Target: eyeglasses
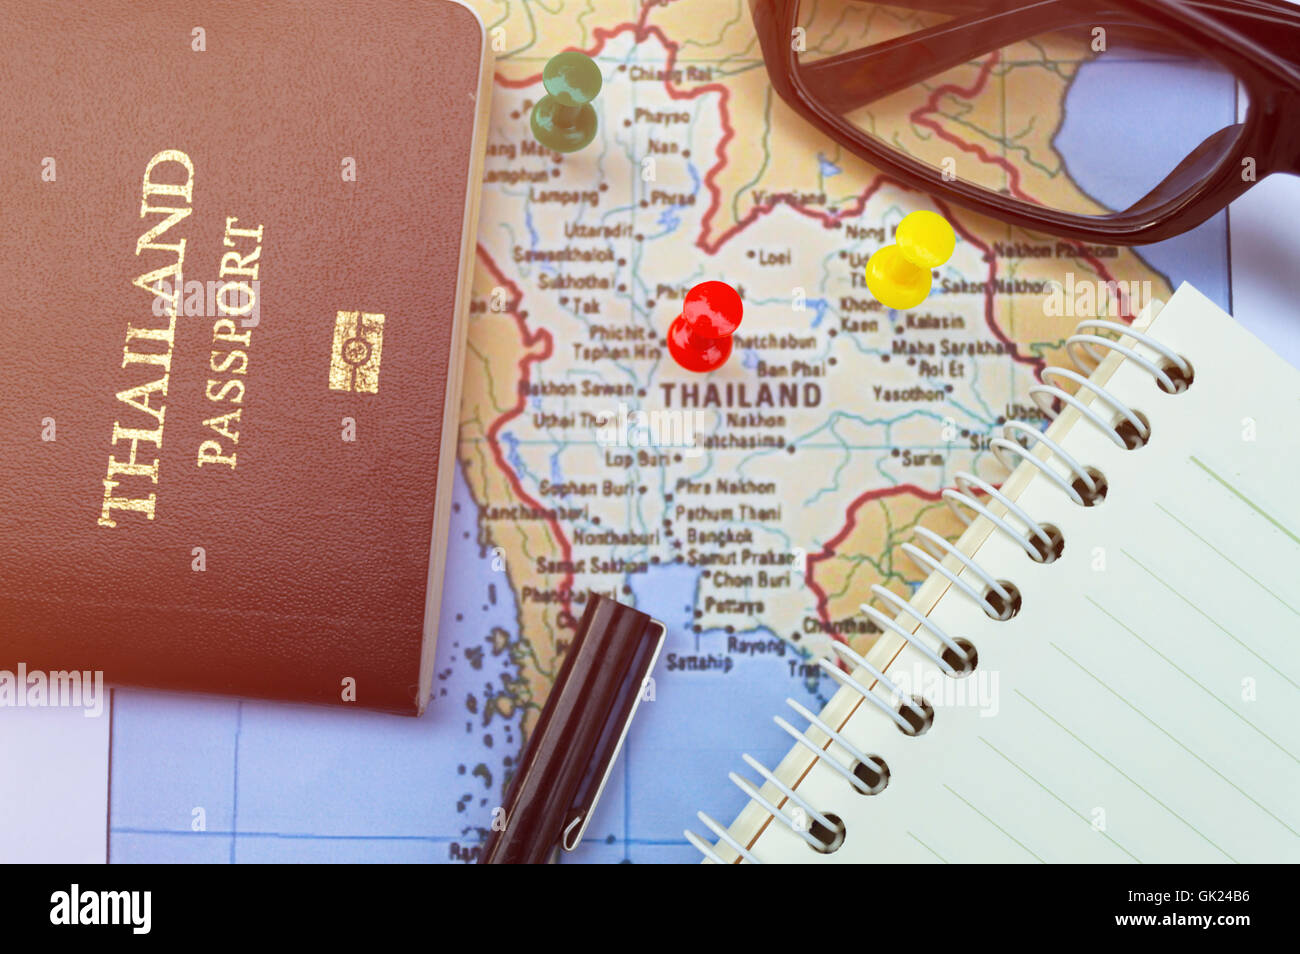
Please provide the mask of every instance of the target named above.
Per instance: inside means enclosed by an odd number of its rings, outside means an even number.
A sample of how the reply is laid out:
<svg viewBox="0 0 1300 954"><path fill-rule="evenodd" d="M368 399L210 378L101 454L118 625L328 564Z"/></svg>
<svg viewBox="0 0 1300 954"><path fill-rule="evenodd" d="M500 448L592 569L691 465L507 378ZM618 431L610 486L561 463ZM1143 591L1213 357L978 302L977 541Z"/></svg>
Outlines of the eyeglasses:
<svg viewBox="0 0 1300 954"><path fill-rule="evenodd" d="M1300 9L1280 0L1047 0L749 0L772 86L788 104L842 148L900 182L1020 227L1086 242L1129 245L1163 240L1196 227L1271 172L1300 173Z"/></svg>

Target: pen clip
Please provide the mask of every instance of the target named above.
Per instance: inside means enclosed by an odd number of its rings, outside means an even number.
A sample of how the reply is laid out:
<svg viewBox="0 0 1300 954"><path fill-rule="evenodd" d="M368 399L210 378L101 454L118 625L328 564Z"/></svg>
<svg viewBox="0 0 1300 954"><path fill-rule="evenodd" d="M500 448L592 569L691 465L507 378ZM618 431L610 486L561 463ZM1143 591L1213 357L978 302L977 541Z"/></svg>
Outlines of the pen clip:
<svg viewBox="0 0 1300 954"><path fill-rule="evenodd" d="M600 771L599 782L593 787L588 780L581 789L578 802L571 811L571 817L563 829L560 842L564 851L572 852L580 845L600 798L604 791L637 711L644 698L644 689L666 640L666 628L655 619L650 624L658 628L658 636L644 665L644 675L636 685L634 701L618 731L618 738L603 765L592 766L591 776Z"/></svg>

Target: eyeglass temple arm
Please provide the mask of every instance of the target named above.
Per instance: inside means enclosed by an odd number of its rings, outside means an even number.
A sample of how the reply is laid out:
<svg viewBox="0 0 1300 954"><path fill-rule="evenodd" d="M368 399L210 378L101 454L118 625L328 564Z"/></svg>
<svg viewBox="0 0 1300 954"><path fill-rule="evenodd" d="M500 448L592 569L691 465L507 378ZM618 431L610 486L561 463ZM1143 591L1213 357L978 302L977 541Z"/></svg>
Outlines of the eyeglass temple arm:
<svg viewBox="0 0 1300 954"><path fill-rule="evenodd" d="M1125 26L1142 31L1145 38L1150 31L1137 22L1117 23L1112 18L1124 19L1123 14L1083 9L1070 0L1041 0L1037 3L1000 10L977 12L888 41L852 50L797 67L798 79L809 97L838 114L844 114L875 100L920 83L979 56L1023 40L1069 26L1094 25L1103 15L1108 26ZM926 3L929 9L954 9L958 4Z"/></svg>

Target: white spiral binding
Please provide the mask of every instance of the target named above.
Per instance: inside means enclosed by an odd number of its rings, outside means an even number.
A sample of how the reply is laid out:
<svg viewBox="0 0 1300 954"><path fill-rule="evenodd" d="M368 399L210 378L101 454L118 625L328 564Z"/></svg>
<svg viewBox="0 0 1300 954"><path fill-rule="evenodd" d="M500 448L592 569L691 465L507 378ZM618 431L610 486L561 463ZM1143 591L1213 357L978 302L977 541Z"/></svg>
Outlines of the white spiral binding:
<svg viewBox="0 0 1300 954"><path fill-rule="evenodd" d="M846 767L829 755L828 751L815 744L804 732L797 729L780 716L775 716L774 722L814 755L831 767L862 794L871 794L871 788L855 774L851 767ZM873 765L878 773L884 773L883 763L878 759L864 753L838 732L794 699L788 697L785 702L811 725L816 727L837 743L854 758L855 764L860 763Z"/></svg>
<svg viewBox="0 0 1300 954"><path fill-rule="evenodd" d="M894 593L879 585L872 585L871 593L893 606L897 614L906 613L919 621L921 626L937 638L942 644L965 662L970 661L966 651L925 615L918 612ZM959 671L927 645L917 640L914 633L910 633L895 620L890 618L864 602L859 608L883 629L891 630L923 654L948 675L957 675Z"/></svg>
<svg viewBox="0 0 1300 954"><path fill-rule="evenodd" d="M761 864L760 860L730 834L727 829L706 813L699 811L697 816L713 834L737 852L738 856L743 860L753 864ZM702 839L692 831L686 829L684 833L688 840L710 860L719 864L727 863Z"/></svg>
<svg viewBox="0 0 1300 954"><path fill-rule="evenodd" d="M920 538L926 545L924 550L913 543L904 543L900 549L918 566L931 572L937 572L982 606L987 615L999 620L1003 616L987 597L988 592L996 593L1003 601L1004 605L1012 604L1012 595L1001 583L988 574L977 564L947 540L925 527L916 527L914 538ZM981 580L986 588L983 593L979 592L968 582L941 562L942 556L951 556ZM931 546L940 549L941 558L937 560Z"/></svg>
<svg viewBox="0 0 1300 954"><path fill-rule="evenodd" d="M799 808L804 812L803 819L788 817L783 810L772 803L749 781L735 772L729 773L729 779L747 795L761 806L773 817L815 849L819 848L819 842L811 832L806 820L812 817L828 829L834 829L834 824L805 801L790 787L777 779L775 775L746 753L742 756L745 761Z"/></svg>
<svg viewBox="0 0 1300 954"><path fill-rule="evenodd" d="M1073 395L1056 386L1044 384L1030 387L1027 393L1048 419L1055 420L1057 413L1052 407L1052 398L1073 407L1102 431L1121 449L1127 449L1128 445L1113 424L1106 421L1092 408ZM1116 398L1106 389L1088 378L1068 369L1048 366L1040 371L1040 377L1045 381L1060 377L1073 382L1081 388L1086 388L1107 404L1133 427L1142 441L1149 440L1149 429L1137 414ZM1046 396L1046 400L1040 400L1040 396Z"/></svg>
<svg viewBox="0 0 1300 954"><path fill-rule="evenodd" d="M1007 462L1003 455L1008 452L1013 453L1021 460L1027 461L1049 479L1078 505L1086 505L1086 501L1078 491L1043 460L1032 453L1032 448L1028 447L1016 436L1002 436L991 441L990 446L995 456L1009 472L1016 466ZM1062 448L1043 433L1019 421L1010 421L1003 428L1004 435L1017 435L1023 432L1027 439L1044 445L1065 464L1076 480L1084 483L1090 494L1095 496L1100 490L1090 473Z"/></svg>
<svg viewBox="0 0 1300 954"><path fill-rule="evenodd" d="M1079 370L1092 370L1111 350L1146 371L1167 393L1180 394L1192 380L1192 368L1186 359L1151 337L1116 322L1087 319L1066 342L1066 353ZM1094 501L1104 490L1096 475L1040 430L1021 421L1009 421L990 446L999 462L1012 471L1019 461L1028 462L1076 504L1089 505L1075 485L1082 484ZM959 520L968 527L972 520L962 509L981 515L1023 548L1034 561L1045 562L1055 543L1047 529L997 488L965 471L955 474L955 488L944 489L942 497ZM923 527L917 527L914 538L923 544L905 543L901 548L919 567L942 575L995 619L1007 619L988 598L992 592L1008 606L1013 598L1007 587L946 539ZM1131 448L1115 425L1092 406L1100 402L1131 426L1139 442L1148 441L1151 429L1143 417L1099 384L1072 370L1049 366L1039 373L1044 382L1062 378L1092 393L1097 400L1089 403L1053 384L1031 386L1028 393L1049 421L1058 416L1053 403L1071 406L1122 449ZM903 707L924 722L929 714L885 675L844 643L834 642L831 648L850 665L871 675L870 687L824 658L817 664L838 683L862 697L908 735L919 734L902 712ZM827 765L863 796L873 794L871 787L830 752L833 741L858 763L870 765L887 781L889 771L881 760L862 751L842 733L792 698L785 702L829 740L821 745L778 715L773 721L821 764ZM864 603L860 607L881 629L893 632L951 677L962 673L897 621L906 613L956 657L970 663L970 654L923 613L883 586L873 585L870 591L898 612L894 619ZM828 831L836 827L830 818L747 753L742 758L785 798L776 805L745 779L732 772L729 778L769 815L822 853L832 849L783 811L787 802ZM714 819L700 811L698 818L744 862L761 863L760 859ZM1152 350L1164 360L1163 367L1117 340L1078 331L1086 328L1116 332ZM728 863L711 845L687 829L685 838L712 863ZM982 593L942 561L952 558L987 587ZM975 489L1023 525L1023 531L979 500L969 488ZM1040 445L1065 467L1071 482L1033 451ZM875 692L876 684L889 692L897 707ZM1177 382L1167 370L1175 367L1183 379ZM1092 363L1081 361L1075 351L1085 353ZM1036 548L1030 537L1040 540L1046 550Z"/></svg>
<svg viewBox="0 0 1300 954"><path fill-rule="evenodd" d="M941 496L948 502L949 508L960 521L968 527L972 520L958 509L958 504L986 518L1019 544L1033 560L1041 560L1040 554L1026 534L1015 529L1012 525L962 489L963 485L969 485L983 491L988 497L1002 505L1008 512L1015 515L1033 535L1044 542L1044 546L1049 550L1053 545L1052 539L1046 530L1015 503L987 482L964 471L955 474L956 489L945 489Z"/></svg>
<svg viewBox="0 0 1300 954"><path fill-rule="evenodd" d="M878 694L823 658L817 664L836 681L854 691L892 720L904 733L913 734L912 724L897 709ZM915 701L880 671L844 643L834 642L830 647L853 665L868 672L876 684L880 684L889 692L892 699L897 699L921 720L925 720L926 712L916 705Z"/></svg>
<svg viewBox="0 0 1300 954"><path fill-rule="evenodd" d="M1075 355L1073 349L1079 348L1091 358L1093 367L1100 363L1105 354L1099 355L1095 349L1099 348L1119 353L1151 374L1167 393L1178 393L1182 388L1161 368L1131 348L1111 339L1091 334L1078 334L1081 328L1094 328L1115 332L1129 337L1155 351L1165 359L1166 364L1176 367L1185 379L1190 379L1192 374L1191 366L1184 358L1151 337L1119 323L1101 320L1086 320L1076 325L1076 333L1067 340L1066 352L1074 364L1082 370L1084 366Z"/></svg>

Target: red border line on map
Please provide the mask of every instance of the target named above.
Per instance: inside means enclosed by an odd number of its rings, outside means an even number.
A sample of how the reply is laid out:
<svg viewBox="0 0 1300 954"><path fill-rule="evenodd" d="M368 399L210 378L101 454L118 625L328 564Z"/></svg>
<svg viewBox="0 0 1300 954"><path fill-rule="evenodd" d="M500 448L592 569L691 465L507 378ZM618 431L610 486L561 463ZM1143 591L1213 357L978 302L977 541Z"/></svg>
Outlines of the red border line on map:
<svg viewBox="0 0 1300 954"><path fill-rule="evenodd" d="M864 492L854 499L846 508L846 522L837 534L827 541L820 552L806 557L805 579L808 586L817 598L817 610L828 634L838 641L847 642L844 637L831 631L831 622L827 607L828 597L822 586L813 580L813 568L815 563L828 559L833 555L836 548L846 539L856 526L857 512L864 503L883 498L908 493L925 500L940 501L942 491L928 491L914 484L903 483Z"/></svg>
<svg viewBox="0 0 1300 954"><path fill-rule="evenodd" d="M518 327L523 345L529 349L540 342L544 347L539 351L528 350L519 361L519 376L515 404L492 423L486 435L487 441L497 465L505 475L517 497L528 506L540 512L548 510L525 490L518 476L505 460L497 435L506 424L523 413L526 407L526 388L530 380L530 365L548 358L553 352L553 339L548 330L540 327L530 333L520 310L523 299L522 291L502 273L484 247L478 244L477 252L496 282L509 290L511 298L507 309ZM555 516L547 516L547 522L562 552L565 564L572 567L572 548ZM561 604L569 617L573 618L571 601L574 583L573 570L566 570L560 589Z"/></svg>

